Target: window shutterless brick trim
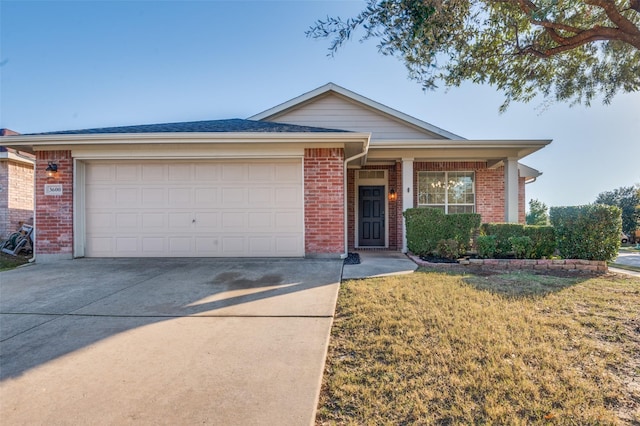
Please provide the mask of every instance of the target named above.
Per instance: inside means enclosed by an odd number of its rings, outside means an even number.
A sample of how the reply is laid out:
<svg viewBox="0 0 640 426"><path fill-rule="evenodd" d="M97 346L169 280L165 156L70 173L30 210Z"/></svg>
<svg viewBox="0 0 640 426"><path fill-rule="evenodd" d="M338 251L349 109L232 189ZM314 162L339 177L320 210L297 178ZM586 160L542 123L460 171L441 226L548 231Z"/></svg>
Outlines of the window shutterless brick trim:
<svg viewBox="0 0 640 426"><path fill-rule="evenodd" d="M36 155L35 177L36 211L36 239L35 244L36 254L55 255L67 255L72 256L73 252L73 163L70 151L38 151ZM62 184L63 194L59 196L45 195L44 188L46 184ZM58 164L58 172L54 178L47 178L45 170L50 161Z"/></svg>
<svg viewBox="0 0 640 426"><path fill-rule="evenodd" d="M304 168L305 244L305 251L306 255L341 254L345 252L344 232L344 153L342 148L315 148L313 149L305 149Z"/></svg>
<svg viewBox="0 0 640 426"><path fill-rule="evenodd" d="M417 188L418 176L418 172L423 171L474 171L476 180L475 184L476 200L476 213L480 214L482 218L482 222L488 223L493 222L505 222L504 168L500 167L493 169L487 169L486 162L414 162L414 205L417 206L417 199L418 193ZM519 209L518 220L523 224L525 220L525 195L524 178L519 178L519 195L518 199Z"/></svg>

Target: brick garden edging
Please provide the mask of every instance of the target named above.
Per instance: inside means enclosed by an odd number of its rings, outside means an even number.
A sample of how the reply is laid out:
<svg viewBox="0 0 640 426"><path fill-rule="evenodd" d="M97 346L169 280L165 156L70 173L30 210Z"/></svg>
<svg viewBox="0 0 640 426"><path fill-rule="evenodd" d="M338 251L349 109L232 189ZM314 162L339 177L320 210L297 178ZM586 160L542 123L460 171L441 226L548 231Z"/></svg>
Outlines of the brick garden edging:
<svg viewBox="0 0 640 426"><path fill-rule="evenodd" d="M407 253L408 257L420 266L436 267L446 269L456 267L470 267L488 270L558 270L597 273L605 273L609 270L606 261L595 261L576 259L475 259L461 260L457 263L433 263L422 260L417 256L411 253Z"/></svg>

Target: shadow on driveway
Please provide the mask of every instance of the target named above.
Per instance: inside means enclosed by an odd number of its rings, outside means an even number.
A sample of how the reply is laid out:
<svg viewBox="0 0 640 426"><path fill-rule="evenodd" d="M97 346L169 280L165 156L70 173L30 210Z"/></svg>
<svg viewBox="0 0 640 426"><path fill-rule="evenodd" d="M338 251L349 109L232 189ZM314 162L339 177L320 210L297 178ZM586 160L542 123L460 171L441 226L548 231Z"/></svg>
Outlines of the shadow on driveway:
<svg viewBox="0 0 640 426"><path fill-rule="evenodd" d="M0 273L0 396L3 401L1 417L19 423L60 422L60 414L75 422L85 420L94 423L97 416L106 423L137 419L153 422L194 422L238 424L264 423L293 424L307 423L313 420L342 267L341 260L270 259L80 259L50 265L42 264Z"/></svg>

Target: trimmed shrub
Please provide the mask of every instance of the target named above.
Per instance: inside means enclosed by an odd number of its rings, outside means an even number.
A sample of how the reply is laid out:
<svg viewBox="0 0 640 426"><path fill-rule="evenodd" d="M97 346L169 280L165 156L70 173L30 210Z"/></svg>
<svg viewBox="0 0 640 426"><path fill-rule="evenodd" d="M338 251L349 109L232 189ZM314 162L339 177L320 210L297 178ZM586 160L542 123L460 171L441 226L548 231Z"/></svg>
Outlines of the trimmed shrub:
<svg viewBox="0 0 640 426"><path fill-rule="evenodd" d="M621 242L619 237L622 229L621 211L619 207L596 204L570 207L551 207L550 212L550 220L555 229L558 251L563 258L608 261L614 259L617 255Z"/></svg>
<svg viewBox="0 0 640 426"><path fill-rule="evenodd" d="M509 237L508 240L511 246L511 250L517 259L524 259L530 256L533 245L532 239L527 236L521 236L519 237Z"/></svg>
<svg viewBox="0 0 640 426"><path fill-rule="evenodd" d="M531 249L530 258L539 259L552 257L556 249L556 242L555 229L551 226L530 226L528 225L524 227L524 235L529 237L532 241L532 245Z"/></svg>
<svg viewBox="0 0 640 426"><path fill-rule="evenodd" d="M454 260L458 258L461 253L460 246L457 240L453 239L442 240L438 241L437 248L436 247L437 254L441 257L448 259Z"/></svg>
<svg viewBox="0 0 640 426"><path fill-rule="evenodd" d="M496 242L495 257L505 257L512 252L511 244L508 238L515 237L520 237L524 236L524 224L508 223L486 223L481 225L481 235L491 235L496 237Z"/></svg>
<svg viewBox="0 0 640 426"><path fill-rule="evenodd" d="M481 235L476 238L476 244L478 256L481 258L492 258L495 256L496 246L496 235Z"/></svg>
<svg viewBox="0 0 640 426"><path fill-rule="evenodd" d="M539 259L552 256L556 250L555 231L552 226L538 226L508 223L486 223L481 225L481 234L485 236L494 236L496 239L496 247L493 256L498 257L506 257L511 254L515 254L510 239L511 238L529 237L531 240L531 246L527 257Z"/></svg>
<svg viewBox="0 0 640 426"><path fill-rule="evenodd" d="M406 226L407 246L410 251L417 255L428 255L437 252L438 242L442 240L448 240L452 239L458 242L459 251L466 251L470 246L471 234L480 226L481 218L479 214L466 213L462 214L446 214L439 209L425 208L412 208L406 210L403 214L406 219Z"/></svg>

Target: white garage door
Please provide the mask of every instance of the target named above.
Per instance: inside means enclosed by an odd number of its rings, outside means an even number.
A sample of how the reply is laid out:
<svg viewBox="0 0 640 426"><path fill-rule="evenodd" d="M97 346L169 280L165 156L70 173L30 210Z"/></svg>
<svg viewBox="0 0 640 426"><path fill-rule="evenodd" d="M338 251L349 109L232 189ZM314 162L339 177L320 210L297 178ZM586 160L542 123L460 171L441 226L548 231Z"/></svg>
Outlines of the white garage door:
<svg viewBox="0 0 640 426"><path fill-rule="evenodd" d="M85 213L86 225L85 256L92 257L295 257L304 256L302 160L215 161L96 161L86 163Z"/></svg>

